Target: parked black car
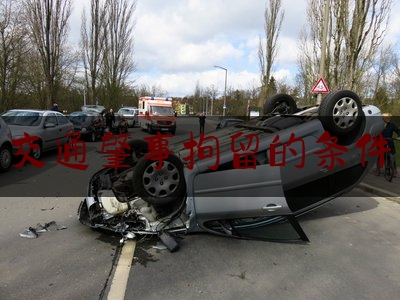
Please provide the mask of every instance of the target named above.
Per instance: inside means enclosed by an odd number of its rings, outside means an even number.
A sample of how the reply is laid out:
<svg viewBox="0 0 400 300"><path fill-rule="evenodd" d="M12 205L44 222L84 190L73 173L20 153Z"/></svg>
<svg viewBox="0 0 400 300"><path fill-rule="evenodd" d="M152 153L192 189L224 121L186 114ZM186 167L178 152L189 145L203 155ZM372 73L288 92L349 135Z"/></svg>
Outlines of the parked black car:
<svg viewBox="0 0 400 300"><path fill-rule="evenodd" d="M125 133L128 133L128 127L129 127L127 119L121 114L117 113L114 113L115 119L115 121L112 128L108 129L114 134Z"/></svg>
<svg viewBox="0 0 400 300"><path fill-rule="evenodd" d="M79 111L73 112L67 118L73 123L75 132L80 132L81 138L90 141L94 142L97 138L103 136L104 132L105 132L106 126L104 117L100 114L96 112L92 111Z"/></svg>

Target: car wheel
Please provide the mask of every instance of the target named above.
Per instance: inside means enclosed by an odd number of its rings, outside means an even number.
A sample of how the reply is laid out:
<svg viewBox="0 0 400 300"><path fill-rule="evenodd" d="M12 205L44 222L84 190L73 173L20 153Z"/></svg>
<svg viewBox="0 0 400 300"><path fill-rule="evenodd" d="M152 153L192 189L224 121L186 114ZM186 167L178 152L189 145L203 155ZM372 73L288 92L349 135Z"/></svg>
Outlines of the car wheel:
<svg viewBox="0 0 400 300"><path fill-rule="evenodd" d="M31 149L30 153L31 157L35 159L35 160L39 160L42 154L42 146L40 142L36 142L35 140L34 144L38 145L38 148L36 149Z"/></svg>
<svg viewBox="0 0 400 300"><path fill-rule="evenodd" d="M351 133L357 131L361 123L363 114L361 102L357 94L348 90L343 90L331 93L320 103L318 114L319 114L319 118L325 129L329 131L331 134L342 135Z"/></svg>
<svg viewBox="0 0 400 300"><path fill-rule="evenodd" d="M147 130L149 134L153 134L154 132L154 131L150 125L148 125L148 129Z"/></svg>
<svg viewBox="0 0 400 300"><path fill-rule="evenodd" d="M128 125L126 124L124 128L124 133L128 133Z"/></svg>
<svg viewBox="0 0 400 300"><path fill-rule="evenodd" d="M131 140L127 141L128 146L129 144L130 149L123 148L125 153L129 155L127 156L126 156L124 160L124 164L128 164L132 166L136 165L139 160L147 153L148 153L148 144L149 143L144 140L138 139L134 140Z"/></svg>
<svg viewBox="0 0 400 300"><path fill-rule="evenodd" d="M3 145L0 149L0 172L4 172L10 169L12 162L12 155L10 147L6 146L8 145Z"/></svg>
<svg viewBox="0 0 400 300"><path fill-rule="evenodd" d="M265 101L264 108L264 114L278 113L279 114L292 114L296 112L297 108L297 106L295 100L290 95L286 94L277 94L270 97Z"/></svg>
<svg viewBox="0 0 400 300"><path fill-rule="evenodd" d="M176 131L177 130L171 130L171 134L174 135L175 135Z"/></svg>
<svg viewBox="0 0 400 300"><path fill-rule="evenodd" d="M133 179L133 187L141 198L151 204L158 206L168 205L176 202L182 199L186 192L186 185L183 172L184 167L180 159L174 155L169 155L168 158L163 160L161 169L157 171L156 166L160 162L144 158L140 159L135 168L132 179Z"/></svg>

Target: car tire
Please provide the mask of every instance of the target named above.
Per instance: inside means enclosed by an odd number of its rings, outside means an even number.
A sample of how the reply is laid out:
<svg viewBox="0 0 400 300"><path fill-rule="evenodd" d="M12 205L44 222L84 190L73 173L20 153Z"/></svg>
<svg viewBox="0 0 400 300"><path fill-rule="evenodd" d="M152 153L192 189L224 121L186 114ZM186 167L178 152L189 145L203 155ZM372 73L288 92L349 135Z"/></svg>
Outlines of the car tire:
<svg viewBox="0 0 400 300"><path fill-rule="evenodd" d="M296 112L297 110L297 106L295 101L291 95L285 94L280 93L282 94L277 94L270 97L265 101L264 108L264 114L278 113L279 114L292 114Z"/></svg>
<svg viewBox="0 0 400 300"><path fill-rule="evenodd" d="M38 160L39 160L42 155L42 144L39 142L35 141L34 144L38 145L38 149L31 149L30 151L30 155L33 159Z"/></svg>
<svg viewBox="0 0 400 300"><path fill-rule="evenodd" d="M171 130L171 134L174 135L175 135L176 131L177 130Z"/></svg>
<svg viewBox="0 0 400 300"><path fill-rule="evenodd" d="M322 100L318 112L319 118L324 128L332 134L341 136L342 135L346 135L358 131L360 125L362 121L363 113L361 101L356 93L348 90L342 90L328 94L326 98Z"/></svg>
<svg viewBox="0 0 400 300"><path fill-rule="evenodd" d="M140 139L134 139L136 140L131 140L127 141L128 146L129 145L130 149L123 148L124 152L129 155L127 156L126 156L123 163L131 165L131 166L135 166L137 163L144 155L148 153L148 144L149 143L144 140Z"/></svg>
<svg viewBox="0 0 400 300"><path fill-rule="evenodd" d="M181 161L177 156L170 154L167 158L162 161L162 168L157 171L156 166L160 162L145 158L141 158L135 167L132 178L133 182L133 187L140 197L147 202L156 206L163 206L173 204L182 199L186 192L186 184L183 169L184 167Z"/></svg>
<svg viewBox="0 0 400 300"><path fill-rule="evenodd" d="M0 172L4 172L9 170L11 166L12 162L12 152L10 147L6 145L3 145L0 149Z"/></svg>
<svg viewBox="0 0 400 300"><path fill-rule="evenodd" d="M151 126L152 125L148 125L148 126L147 130L149 134L153 134L154 132L154 131Z"/></svg>

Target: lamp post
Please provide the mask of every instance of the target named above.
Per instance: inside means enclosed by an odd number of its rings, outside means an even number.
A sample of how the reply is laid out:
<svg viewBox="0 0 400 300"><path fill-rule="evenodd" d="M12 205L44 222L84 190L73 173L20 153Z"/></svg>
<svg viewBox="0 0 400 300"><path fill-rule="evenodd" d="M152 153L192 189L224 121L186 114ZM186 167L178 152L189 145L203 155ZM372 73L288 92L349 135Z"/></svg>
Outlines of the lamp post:
<svg viewBox="0 0 400 300"><path fill-rule="evenodd" d="M229 71L225 68L220 66L214 65L214 67L219 68L225 70L225 83L224 96L223 113L223 117L225 117L226 105L226 96L227 80L227 71Z"/></svg>

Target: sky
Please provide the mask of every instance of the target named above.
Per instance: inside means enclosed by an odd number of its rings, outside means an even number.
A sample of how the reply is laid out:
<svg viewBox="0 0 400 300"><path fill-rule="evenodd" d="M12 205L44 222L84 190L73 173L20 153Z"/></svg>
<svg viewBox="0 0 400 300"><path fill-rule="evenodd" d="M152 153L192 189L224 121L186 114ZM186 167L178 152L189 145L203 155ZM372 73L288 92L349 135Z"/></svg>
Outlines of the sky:
<svg viewBox="0 0 400 300"><path fill-rule="evenodd" d="M137 69L132 78L137 86L146 85L150 87L155 86L166 93L162 96L181 97L194 94L196 85L204 89L212 86L216 88L219 96L223 95L226 72L228 89L251 89L259 86L259 71L258 50L259 38L264 36L264 11L267 1L261 0L138 0L135 13L134 46L134 59ZM278 47L272 74L278 80L293 83L297 71L298 41L300 33L306 24L306 8L307 0L282 0L282 9L284 16L278 42ZM386 40L398 45L400 44L400 1L394 0ZM73 10L70 23L72 40L79 40L80 21L82 8L88 0L73 0ZM215 68L216 65L228 69Z"/></svg>

